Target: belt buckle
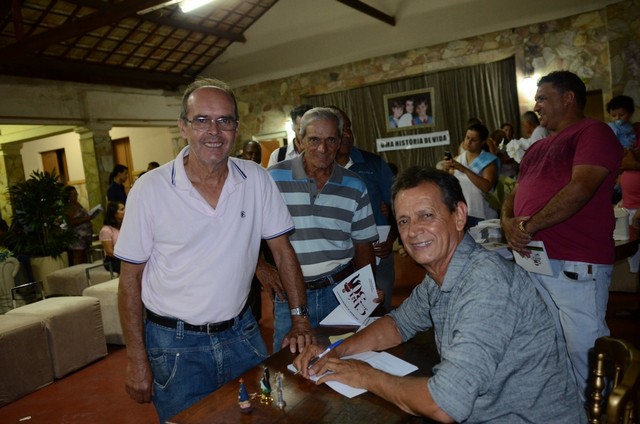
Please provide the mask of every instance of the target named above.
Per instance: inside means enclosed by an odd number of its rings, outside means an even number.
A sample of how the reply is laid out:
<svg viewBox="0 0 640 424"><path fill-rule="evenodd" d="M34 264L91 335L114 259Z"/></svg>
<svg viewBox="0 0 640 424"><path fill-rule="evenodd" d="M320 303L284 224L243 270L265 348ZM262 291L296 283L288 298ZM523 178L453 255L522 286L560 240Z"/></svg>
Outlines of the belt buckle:
<svg viewBox="0 0 640 424"><path fill-rule="evenodd" d="M213 334L213 333L217 332L216 327L211 323L207 323L206 326L206 333L209 335Z"/></svg>

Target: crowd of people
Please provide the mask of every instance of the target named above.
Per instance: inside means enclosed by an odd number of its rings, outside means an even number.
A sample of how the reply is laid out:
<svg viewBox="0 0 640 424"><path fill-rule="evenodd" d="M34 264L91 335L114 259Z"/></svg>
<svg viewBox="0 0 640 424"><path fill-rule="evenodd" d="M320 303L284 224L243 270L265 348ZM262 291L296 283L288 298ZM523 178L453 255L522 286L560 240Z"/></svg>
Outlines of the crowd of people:
<svg viewBox="0 0 640 424"><path fill-rule="evenodd" d="M408 412L446 422L587 422L585 409L590 351L596 339L609 334L605 316L614 255L612 206L617 186L631 225L639 226L640 124L632 124L633 99L617 95L606 106L612 120L610 125L585 117L586 87L577 74L556 70L539 80L534 110L522 115L522 139L515 138L514 126L506 121L492 132L478 119L469 120L458 154L447 156L433 168L411 167L396 174L381 156L357 147L348 111L332 106L299 105L290 111L294 140L270 154L266 169L261 166L263 155L260 143L250 139L233 156L240 118L234 92L222 81L202 78L185 88L177 125L188 144L172 161L162 165L153 162L127 193L128 167L116 164L110 176L103 225L99 232L106 267L120 274L119 309L127 347L126 391L137 402L153 402L162 423L269 356L258 326L262 290L274 300L274 352L284 348L298 354L294 364L304 377L321 376L320 382L333 380L367 389ZM339 304L332 289L350 274L369 265L375 274L381 318L350 338L308 369L308 362L325 348L317 344L315 328ZM342 357L369 350L382 350L401 343L428 329L434 329L440 360L431 377L398 377ZM529 272L476 244L466 230L484 220L498 218L513 255L529 256L531 241L543 242L551 263L552 276ZM399 307L392 309L394 274L393 247L398 241L427 275ZM65 187L67 221L77 234L76 243L69 246L72 263L81 263L92 241L92 215L79 203L76 187ZM429 99L418 96L389 102L389 128L432 124ZM516 184L498 211L486 200L501 178L512 178ZM630 259L631 272L638 272L639 253ZM388 235L381 239L379 229L389 226Z"/></svg>

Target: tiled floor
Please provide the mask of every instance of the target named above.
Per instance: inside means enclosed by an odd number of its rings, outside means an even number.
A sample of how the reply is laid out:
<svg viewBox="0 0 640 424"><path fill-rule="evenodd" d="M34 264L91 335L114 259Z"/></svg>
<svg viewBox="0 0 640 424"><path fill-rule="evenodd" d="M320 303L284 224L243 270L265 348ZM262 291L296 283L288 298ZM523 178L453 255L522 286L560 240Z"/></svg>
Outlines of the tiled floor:
<svg viewBox="0 0 640 424"><path fill-rule="evenodd" d="M32 424L78 424L91 423L146 424L157 423L157 416L151 404L140 405L129 399L124 389L124 379L126 367L126 350L120 346L110 346L110 352L108 356L40 390L0 408L0 423L5 424L21 423ZM630 314L632 310L638 311L640 307L640 294L612 293L609 302L608 322L613 336L623 338L633 342L640 348L640 313ZM396 287L392 303L395 307L408 295L413 287L421 281L424 271L415 265L411 259L396 255ZM263 294L263 317L261 325L267 346L271 346L272 342L273 319L270 310L270 300Z"/></svg>

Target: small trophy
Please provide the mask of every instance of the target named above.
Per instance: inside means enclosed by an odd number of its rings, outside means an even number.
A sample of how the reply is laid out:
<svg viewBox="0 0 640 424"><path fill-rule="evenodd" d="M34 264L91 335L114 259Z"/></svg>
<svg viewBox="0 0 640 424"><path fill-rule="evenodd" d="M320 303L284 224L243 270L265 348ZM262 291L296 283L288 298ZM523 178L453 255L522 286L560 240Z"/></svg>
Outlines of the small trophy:
<svg viewBox="0 0 640 424"><path fill-rule="evenodd" d="M271 403L274 399L270 396L271 388L269 378L269 370L265 365L263 368L263 376L260 382L261 391L262 393L259 401L263 404L267 404Z"/></svg>
<svg viewBox="0 0 640 424"><path fill-rule="evenodd" d="M277 399L276 406L281 409L283 409L286 405L286 403L283 398L282 385L283 380L283 376L282 372L278 372L276 375L277 391Z"/></svg>

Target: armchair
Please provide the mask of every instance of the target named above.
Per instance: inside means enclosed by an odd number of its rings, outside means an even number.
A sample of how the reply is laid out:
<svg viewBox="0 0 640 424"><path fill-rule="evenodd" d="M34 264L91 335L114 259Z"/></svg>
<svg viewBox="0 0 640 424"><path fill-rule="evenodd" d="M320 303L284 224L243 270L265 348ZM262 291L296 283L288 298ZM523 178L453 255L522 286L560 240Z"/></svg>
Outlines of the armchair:
<svg viewBox="0 0 640 424"><path fill-rule="evenodd" d="M640 400L639 394L640 378L640 352L629 343L625 341L609 337L600 337L595 344L595 363L592 372L588 403L589 423L594 424L605 423L609 424L628 423L638 423ZM607 397L602 393L606 391L608 382L611 391Z"/></svg>

